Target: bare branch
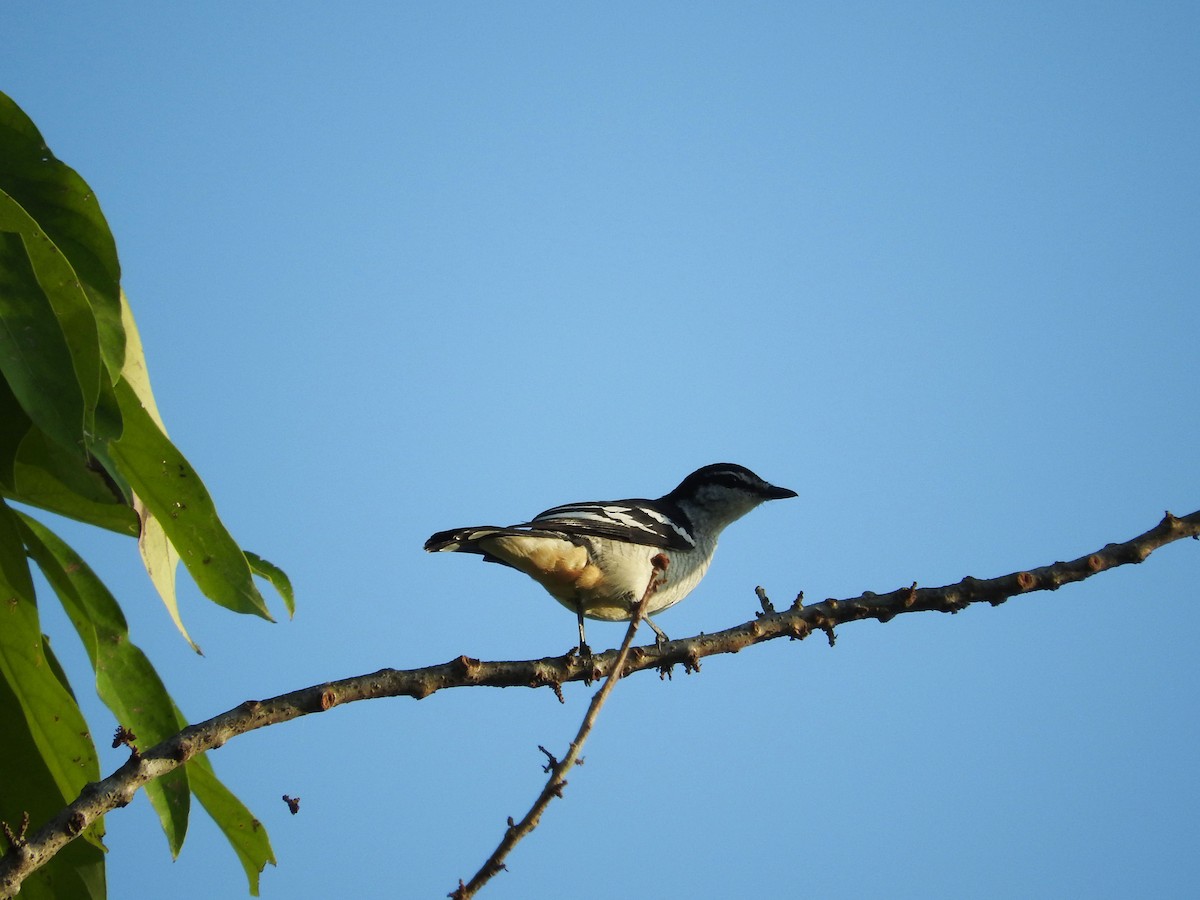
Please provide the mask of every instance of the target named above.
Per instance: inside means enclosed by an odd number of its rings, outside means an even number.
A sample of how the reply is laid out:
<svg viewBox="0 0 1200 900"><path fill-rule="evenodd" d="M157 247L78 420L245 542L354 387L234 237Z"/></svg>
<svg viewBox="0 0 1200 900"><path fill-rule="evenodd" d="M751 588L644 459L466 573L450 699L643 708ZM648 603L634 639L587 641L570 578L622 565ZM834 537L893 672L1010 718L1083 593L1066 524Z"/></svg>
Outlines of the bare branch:
<svg viewBox="0 0 1200 900"><path fill-rule="evenodd" d="M128 804L140 787L237 735L351 702L382 697L409 696L419 700L445 688L472 686L550 688L558 693L565 682L588 681L614 671L618 650L589 657L568 655L525 661L483 662L463 656L444 664L413 670L389 669L301 689L266 700L252 700L188 728L131 758L104 780L86 785L79 797L28 838L9 842L9 851L0 861L0 898L13 897L23 880L106 812ZM629 650L623 674L646 670L668 671L678 663L693 671L704 656L736 652L752 645L779 638L802 639L817 630L832 638L834 626L866 618L886 622L900 614L924 611L956 612L980 601L998 605L1017 595L1062 587L1118 566L1141 562L1161 546L1186 537L1200 538L1200 511L1178 519L1168 512L1156 527L1124 543L1110 544L1087 556L989 579L966 578L955 584L934 588L905 587L885 594L866 593L854 598L803 605L800 599L784 612L758 612L752 620L724 631Z"/></svg>

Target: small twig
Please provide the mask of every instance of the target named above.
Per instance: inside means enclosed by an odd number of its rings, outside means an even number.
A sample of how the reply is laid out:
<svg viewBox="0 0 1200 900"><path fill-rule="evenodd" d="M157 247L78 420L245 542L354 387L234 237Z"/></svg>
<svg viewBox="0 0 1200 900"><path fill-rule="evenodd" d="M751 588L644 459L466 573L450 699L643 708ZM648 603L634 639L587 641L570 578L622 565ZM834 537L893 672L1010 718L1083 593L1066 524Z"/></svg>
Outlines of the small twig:
<svg viewBox="0 0 1200 900"><path fill-rule="evenodd" d="M26 834L30 821L30 816L28 811L24 811L17 830L15 833L7 821L0 821L0 828L12 851L17 852L23 850L26 846Z"/></svg>
<svg viewBox="0 0 1200 900"><path fill-rule="evenodd" d="M765 590L762 586L756 586L755 592L760 602L762 610L761 614L756 613L756 617L760 615L772 615L776 613L776 609L770 600Z"/></svg>
<svg viewBox="0 0 1200 900"><path fill-rule="evenodd" d="M602 707L623 673L633 640L650 598L659 584L657 565L656 570L633 613L623 642L606 680L593 697L576 736L570 745L566 755L560 762L540 744L538 749L548 758L549 763L542 768L551 776L528 812L517 824L510 818L504 835L496 849L466 885L460 880L457 888L448 895L455 900L469 900L493 877L506 867L504 861L515 846L536 828L544 811L554 797L561 797L566 783L565 776L579 759L579 754L591 731Z"/></svg>
<svg viewBox="0 0 1200 900"><path fill-rule="evenodd" d="M548 761L547 764L542 767L545 773L550 773L559 763L555 756L542 745L538 744L538 750L546 756ZM512 824L510 820L510 828Z"/></svg>
<svg viewBox="0 0 1200 900"><path fill-rule="evenodd" d="M127 727L123 725L119 725L116 730L112 742L113 749L123 745L129 747L131 754L131 759L136 760L140 758L140 753L135 743L137 739L135 733Z"/></svg>
<svg viewBox="0 0 1200 900"><path fill-rule="evenodd" d="M282 795L282 799L288 807L292 816L298 814L300 806L300 797L292 797L286 794Z"/></svg>

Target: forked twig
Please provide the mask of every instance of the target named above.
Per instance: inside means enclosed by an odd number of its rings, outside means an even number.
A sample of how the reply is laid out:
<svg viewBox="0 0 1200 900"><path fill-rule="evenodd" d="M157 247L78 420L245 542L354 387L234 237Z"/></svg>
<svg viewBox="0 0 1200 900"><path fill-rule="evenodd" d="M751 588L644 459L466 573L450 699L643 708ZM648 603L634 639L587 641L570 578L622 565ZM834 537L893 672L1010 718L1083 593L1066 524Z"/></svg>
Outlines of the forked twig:
<svg viewBox="0 0 1200 900"><path fill-rule="evenodd" d="M575 764L603 706L623 672L635 634L644 615L649 600L659 583L659 569L656 561L654 573L632 615L622 644L604 683L592 698L579 729L564 758L557 761L545 748L539 748L548 758L546 769L550 774L547 782L527 813L518 823L508 819L509 826L497 847L472 878L465 884L460 880L458 887L448 895L455 900L469 900L495 875L506 868L504 861L519 842L536 828L542 815L554 797L561 797L566 783L565 776Z"/></svg>

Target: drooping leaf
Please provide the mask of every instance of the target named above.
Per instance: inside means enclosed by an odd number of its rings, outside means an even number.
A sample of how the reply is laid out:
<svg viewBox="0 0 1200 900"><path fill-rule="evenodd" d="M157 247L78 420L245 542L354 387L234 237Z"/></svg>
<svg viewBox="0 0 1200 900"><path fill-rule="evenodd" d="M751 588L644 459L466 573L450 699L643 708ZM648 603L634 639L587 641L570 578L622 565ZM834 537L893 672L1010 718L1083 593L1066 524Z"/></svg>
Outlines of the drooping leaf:
<svg viewBox="0 0 1200 900"><path fill-rule="evenodd" d="M290 617L294 616L295 610L294 592L289 578L284 571L277 566L250 551L244 551L246 557L254 574L264 578L275 588L283 600Z"/></svg>
<svg viewBox="0 0 1200 900"><path fill-rule="evenodd" d="M203 656L203 650L192 638L183 622L179 607L176 586L176 579L180 555L168 539L160 522L135 495L134 507L141 522L141 533L138 539L138 549L148 574L175 625L194 652Z"/></svg>
<svg viewBox="0 0 1200 900"><path fill-rule="evenodd" d="M139 331L126 295L122 289L120 293L120 309L122 326L126 341L125 361L121 373L121 378L128 383L153 421L165 435L167 431L157 407L150 384L148 368Z"/></svg>
<svg viewBox="0 0 1200 900"><path fill-rule="evenodd" d="M19 514L27 548L60 600L84 644L96 676L97 693L119 723L135 733L137 746L143 749L156 744L187 726L153 667L139 647L130 642L126 621L115 599L82 558L46 526L28 515ZM173 856L177 856L186 834L191 797L185 768L179 768L145 785L148 797L157 812Z"/></svg>
<svg viewBox="0 0 1200 900"><path fill-rule="evenodd" d="M180 633L196 653L202 654L201 648L191 637L182 620L177 597L176 578L180 554L168 538L162 525L140 499L135 496L133 506L142 525L138 542L139 551L152 582ZM140 334L127 299L122 289L120 296L122 320L126 338L126 353L122 376L139 400L142 407L165 437L167 433L152 392Z"/></svg>
<svg viewBox="0 0 1200 900"><path fill-rule="evenodd" d="M202 592L216 603L238 612L255 614L271 620L266 604L253 581L251 570L245 556L219 519L209 493L190 464L165 435L143 406L127 381L120 381L116 387L125 425L121 439L111 445L110 452L120 472L129 483L148 513L157 520Z"/></svg>
<svg viewBox="0 0 1200 900"><path fill-rule="evenodd" d="M224 834L236 853L245 871L249 884L249 891L252 896L259 896L259 877L268 862L275 866L276 860L265 828L224 784L218 780L206 756L202 754L187 763L193 793Z"/></svg>
<svg viewBox="0 0 1200 900"><path fill-rule="evenodd" d="M98 778L99 770L96 753L79 707L53 670L45 652L32 581L25 554L17 516L4 502L0 500L0 596L4 601L0 606L0 671L19 702L35 744L62 798L73 799L87 782ZM6 778L19 776L5 772Z"/></svg>

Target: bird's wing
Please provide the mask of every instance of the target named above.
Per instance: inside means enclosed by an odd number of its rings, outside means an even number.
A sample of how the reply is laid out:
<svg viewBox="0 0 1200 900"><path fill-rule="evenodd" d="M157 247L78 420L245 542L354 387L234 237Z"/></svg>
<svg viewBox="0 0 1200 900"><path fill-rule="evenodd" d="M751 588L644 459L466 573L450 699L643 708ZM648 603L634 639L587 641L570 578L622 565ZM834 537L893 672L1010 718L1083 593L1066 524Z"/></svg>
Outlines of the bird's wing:
<svg viewBox="0 0 1200 900"><path fill-rule="evenodd" d="M677 510L668 511L658 503L642 500L566 504L546 510L527 523L515 527L574 535L601 537L638 544L678 550L691 550L696 546L685 517Z"/></svg>

